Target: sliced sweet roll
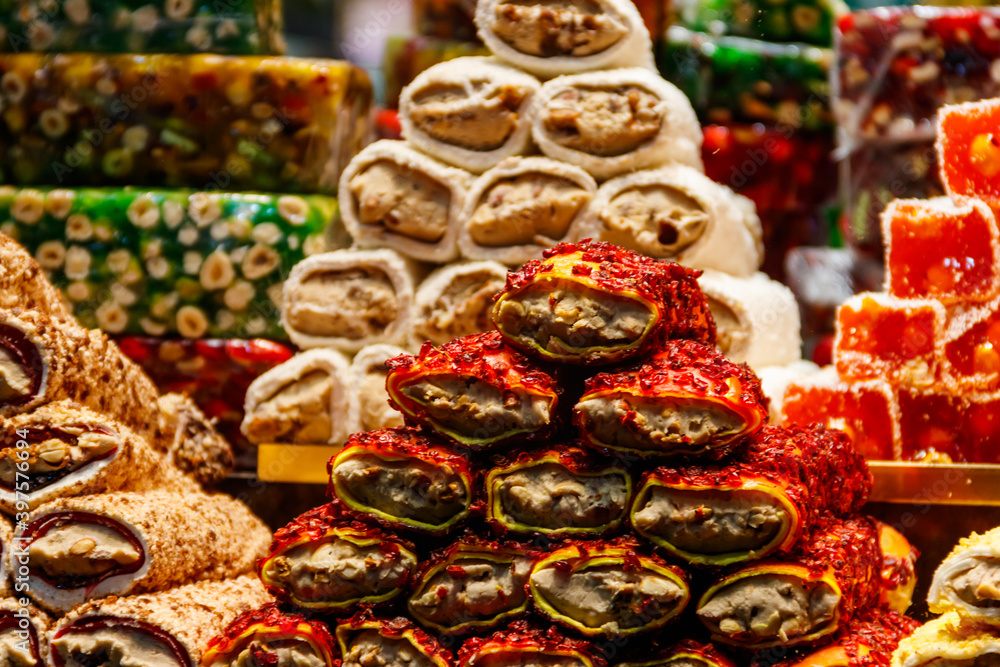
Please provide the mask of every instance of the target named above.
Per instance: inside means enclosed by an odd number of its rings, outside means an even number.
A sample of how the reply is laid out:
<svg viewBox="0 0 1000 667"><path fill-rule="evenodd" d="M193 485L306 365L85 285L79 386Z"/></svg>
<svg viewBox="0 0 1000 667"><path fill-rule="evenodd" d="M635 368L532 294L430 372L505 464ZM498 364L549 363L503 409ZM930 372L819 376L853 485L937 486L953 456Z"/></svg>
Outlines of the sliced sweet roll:
<svg viewBox="0 0 1000 667"><path fill-rule="evenodd" d="M350 370L352 386L358 394L358 417L349 421L359 430L364 431L403 426L403 415L390 405L386 385L386 378L389 371L387 361L402 354L407 354L406 350L398 346L383 344L375 344L363 348L353 359ZM417 305L419 309L419 292Z"/></svg>
<svg viewBox="0 0 1000 667"><path fill-rule="evenodd" d="M901 640L897 649L892 655L890 667L991 667L1000 663L1000 639L995 626L961 614L955 611L951 611L917 628L912 635Z"/></svg>
<svg viewBox="0 0 1000 667"><path fill-rule="evenodd" d="M333 667L338 654L334 638L325 623L308 619L300 614L283 612L274 604L268 604L259 608L245 612L232 621L222 634L212 639L202 657L200 664L204 667L245 667L250 666L287 667Z"/></svg>
<svg viewBox="0 0 1000 667"><path fill-rule="evenodd" d="M23 603L23 597L0 597L0 663L8 667L42 667L49 664L49 631L52 621L46 614L32 605Z"/></svg>
<svg viewBox="0 0 1000 667"><path fill-rule="evenodd" d="M928 605L933 613L956 611L969 618L995 623L1000 619L1000 528L995 528L982 534L974 534L962 539L936 570L928 594Z"/></svg>
<svg viewBox="0 0 1000 667"><path fill-rule="evenodd" d="M593 643L566 636L555 625L544 628L534 626L526 621L514 621L506 628L486 637L477 637L466 640L459 650L459 667L525 667L531 665L542 667L607 667L607 661L603 654Z"/></svg>
<svg viewBox="0 0 1000 667"><path fill-rule="evenodd" d="M408 665L412 667L453 667L454 661L451 652L444 648L439 641L402 616L392 619L377 618L367 613L361 613L337 625L335 633L341 655L342 667L368 667L376 660L385 665Z"/></svg>
<svg viewBox="0 0 1000 667"><path fill-rule="evenodd" d="M490 330L490 313L494 299L506 284L507 268L495 261L471 261L452 264L435 269L418 287L415 298L415 315L414 332L419 342L429 341L437 345L443 345L456 338Z"/></svg>

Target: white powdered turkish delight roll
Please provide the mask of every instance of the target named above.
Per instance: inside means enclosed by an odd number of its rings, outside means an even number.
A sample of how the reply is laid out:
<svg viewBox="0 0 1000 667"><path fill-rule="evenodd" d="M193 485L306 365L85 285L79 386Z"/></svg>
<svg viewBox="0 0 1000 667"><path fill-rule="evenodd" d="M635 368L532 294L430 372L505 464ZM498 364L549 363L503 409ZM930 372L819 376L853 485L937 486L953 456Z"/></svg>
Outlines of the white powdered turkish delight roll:
<svg viewBox="0 0 1000 667"><path fill-rule="evenodd" d="M632 171L674 163L685 164L702 172L703 166L701 155L702 131L694 110L684 93L651 71L639 67L563 76L545 83L536 97L532 114L533 138L543 153L549 157L582 167L598 180L604 180Z"/></svg>
<svg viewBox="0 0 1000 667"><path fill-rule="evenodd" d="M340 208L343 222L358 247L389 248L420 261L445 263L457 258L459 219L473 176L466 171L444 164L410 147L403 141L382 140L370 145L354 158L343 173L340 183Z"/></svg>
<svg viewBox="0 0 1000 667"><path fill-rule="evenodd" d="M487 57L466 57L443 62L421 73L403 90L399 105L402 136L416 148L449 164L477 173L482 173L508 157L523 154L529 150L531 142L530 109L540 84L534 77Z"/></svg>
<svg viewBox="0 0 1000 667"><path fill-rule="evenodd" d="M491 330L490 313L494 298L503 288L506 282L507 270L501 263L490 261L473 261L441 267L429 275L418 288L415 299L415 332L418 342L428 341L441 346L455 338Z"/></svg>
<svg viewBox="0 0 1000 667"><path fill-rule="evenodd" d="M402 414L389 405L386 387L386 378L388 371L387 360L402 354L408 354L407 350L394 345L376 344L365 348L356 355L351 366L351 375L354 391L359 393L357 404L358 414L354 422L359 431L368 431L386 428L400 427L404 425Z"/></svg>

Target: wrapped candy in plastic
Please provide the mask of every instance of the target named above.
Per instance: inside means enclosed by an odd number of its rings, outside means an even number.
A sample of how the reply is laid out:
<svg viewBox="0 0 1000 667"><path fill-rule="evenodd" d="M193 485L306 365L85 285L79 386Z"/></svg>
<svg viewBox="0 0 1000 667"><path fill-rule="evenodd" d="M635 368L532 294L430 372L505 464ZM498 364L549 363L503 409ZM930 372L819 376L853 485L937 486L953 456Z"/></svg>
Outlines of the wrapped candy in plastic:
<svg viewBox="0 0 1000 667"><path fill-rule="evenodd" d="M417 556L413 545L378 528L347 519L336 504L327 504L306 512L276 532L268 553L258 564L261 581L271 594L296 608L336 615L351 615L359 607L365 608L393 601L408 590L417 566Z"/></svg>
<svg viewBox="0 0 1000 667"><path fill-rule="evenodd" d="M464 642L459 651L459 667L515 667L537 661L547 664L567 662L582 667L607 667L607 661L601 653L592 643L569 637L561 633L557 627L551 626L544 629L536 627L525 621L514 621L505 629L488 636L471 638Z"/></svg>
<svg viewBox="0 0 1000 667"><path fill-rule="evenodd" d="M278 317L283 279L298 261L325 248L327 229L337 212L336 199L324 196L273 195L128 188L76 189L18 189L0 188L0 227L32 253L67 299L82 325L114 334L161 336L236 338L258 337L285 338Z"/></svg>
<svg viewBox="0 0 1000 667"><path fill-rule="evenodd" d="M648 362L638 367L615 373L601 373L586 381L584 394L574 408L574 421L586 443L598 448L621 451L642 456L692 455L731 449L732 444L760 429L768 418L767 403L757 378L746 366L739 366L729 361L716 349L693 341L673 340L667 342Z"/></svg>
<svg viewBox="0 0 1000 667"><path fill-rule="evenodd" d="M709 344L715 343L716 328L705 298L696 282L698 272L673 263L658 261L606 243L586 240L578 244L563 243L545 252L542 259L529 261L521 270L509 274L506 286L495 303L491 319L506 342L530 355L549 360L580 364L610 364L636 358L656 347L668 338L685 338Z"/></svg>
<svg viewBox="0 0 1000 667"><path fill-rule="evenodd" d="M841 381L831 366L821 372L792 382L786 390L782 408L785 423L806 425L817 422L847 432L858 449L868 460L893 460L899 458L901 449L900 438L899 411L893 389L882 379L852 382Z"/></svg>
<svg viewBox="0 0 1000 667"><path fill-rule="evenodd" d="M391 108L397 107L402 89L410 83L422 72L439 63L466 56L490 56L490 51L479 43L453 39L422 36L390 37L387 42L382 64L382 73L385 80L385 97L386 105ZM438 0L427 0L432 3Z"/></svg>
<svg viewBox="0 0 1000 667"><path fill-rule="evenodd" d="M881 587L880 571L882 562L875 525L870 518L857 517L844 520L829 518L822 521L799 545L793 553L778 559L761 561L724 574L702 596L698 604L697 614L715 640L749 649L798 645L813 642L844 629L858 615L870 609L879 598Z"/></svg>
<svg viewBox="0 0 1000 667"><path fill-rule="evenodd" d="M843 433L818 427L806 428L769 426L752 438L746 451L729 464L657 468L645 474L629 516L632 527L642 536L677 557L692 564L721 566L762 558L777 552L788 552L825 514L843 515L858 511L870 494L872 479L864 460Z"/></svg>
<svg viewBox="0 0 1000 667"><path fill-rule="evenodd" d="M453 667L454 661L452 653L443 647L439 641L416 626L404 617L389 619L373 617L369 612L362 612L336 626L335 634L340 651L342 667L362 667L371 663L372 657L397 656L410 658L410 662L437 667Z"/></svg>
<svg viewBox="0 0 1000 667"><path fill-rule="evenodd" d="M710 0L706 2L679 3L677 23L698 30L728 34L774 42L800 42L828 47L832 46L834 24L838 16L848 10L842 0L801 0L777 5L757 0Z"/></svg>
<svg viewBox="0 0 1000 667"><path fill-rule="evenodd" d="M882 228L885 245L886 291L897 298L930 298L939 300L946 305L958 302L989 300L1000 290L1000 245L996 221L990 209L980 201L967 199L954 203L949 198L941 197L928 200L896 200L890 203L882 215Z"/></svg>
<svg viewBox="0 0 1000 667"><path fill-rule="evenodd" d="M626 519L632 494L632 479L623 465L572 445L552 445L546 448L530 448L500 461L486 474L485 483L487 495L487 518L495 530L522 534L577 535L612 534Z"/></svg>
<svg viewBox="0 0 1000 667"><path fill-rule="evenodd" d="M663 627L683 612L690 598L690 590L686 575L679 567L669 564L659 557L643 553L639 544L633 537L623 537L608 541L569 541L534 563L530 578L530 592L536 608L543 615L586 636L628 636L650 632ZM576 601L585 597L589 602L582 606Z"/></svg>
<svg viewBox="0 0 1000 667"><path fill-rule="evenodd" d="M976 389L994 391L1000 388L1000 299L995 299L981 306L964 310L950 319L943 348L942 369L944 375L964 389Z"/></svg>
<svg viewBox="0 0 1000 667"><path fill-rule="evenodd" d="M469 459L455 451L446 444L412 428L403 427L353 434L342 451L330 460L327 466L330 476L329 492L353 515L375 519L386 525L432 535L444 535L467 517L474 508L474 475Z"/></svg>
<svg viewBox="0 0 1000 667"><path fill-rule="evenodd" d="M839 307L837 317L837 333L834 345L834 357L838 373L842 379L884 379L895 384L926 386L935 382L938 376L946 313L940 302L929 299L898 299L883 293L863 293L853 297Z"/></svg>
<svg viewBox="0 0 1000 667"><path fill-rule="evenodd" d="M820 129L833 127L833 117L826 103L830 96L829 75L833 60L832 50L793 44L783 45L736 37L715 37L676 26L668 29L666 39L657 47L657 63L663 76L676 84L692 101L700 118L709 123L748 122L778 123L791 128Z"/></svg>
<svg viewBox="0 0 1000 667"><path fill-rule="evenodd" d="M282 32L282 0L234 0L223 4L204 1L153 4L140 0L121 0L108 4L74 0L62 0L40 7L23 0L16 0L6 5L0 17L4 29L0 35L0 51L17 53L25 51L48 52L164 53L279 54L285 50Z"/></svg>
<svg viewBox="0 0 1000 667"><path fill-rule="evenodd" d="M870 140L912 141L916 139L933 139L936 112L942 105L992 97L1000 94L1000 86L993 75L993 63L1000 55L1000 9L907 7L881 7L842 16L837 23L837 98L833 103L838 122L849 143Z"/></svg>
<svg viewBox="0 0 1000 667"><path fill-rule="evenodd" d="M979 393L961 394L939 388L924 389L900 387L897 393L898 397L902 460L933 462L972 462L993 463L1000 462L1000 396L995 393Z"/></svg>
<svg viewBox="0 0 1000 667"><path fill-rule="evenodd" d="M244 612L229 624L223 633L210 641L201 658L200 664L206 667L226 667L239 664L245 660L258 664L279 664L283 657L291 655L291 659L319 667L333 667L337 656L335 641L326 624L319 621L310 620L300 614L283 612L273 602L259 608Z"/></svg>
<svg viewBox="0 0 1000 667"><path fill-rule="evenodd" d="M335 194L339 174L368 137L367 119L372 96L371 84L363 71L347 62L313 59L202 55L120 55L66 54L48 55L20 53L0 56L5 113L9 121L0 128L0 171L6 183L94 186L130 185ZM32 85L38 76L45 80L45 86Z"/></svg>
<svg viewBox="0 0 1000 667"><path fill-rule="evenodd" d="M455 339L439 347L425 343L417 356L404 355L388 360L389 370L386 385L391 404L409 421L434 431L438 434L461 445L475 449L497 446L516 440L537 440L547 438L559 424L561 388L555 378L537 363L505 345L499 334L494 331Z"/></svg>

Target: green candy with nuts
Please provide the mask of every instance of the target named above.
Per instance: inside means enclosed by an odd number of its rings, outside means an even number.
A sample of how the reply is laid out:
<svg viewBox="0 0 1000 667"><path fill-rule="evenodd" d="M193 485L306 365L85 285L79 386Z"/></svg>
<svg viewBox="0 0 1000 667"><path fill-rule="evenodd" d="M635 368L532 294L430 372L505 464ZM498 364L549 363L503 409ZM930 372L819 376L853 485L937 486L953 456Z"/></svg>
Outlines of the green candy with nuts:
<svg viewBox="0 0 1000 667"><path fill-rule="evenodd" d="M740 36L772 42L797 42L826 47L832 47L834 24L839 16L850 10L842 0L699 0L690 2L679 2L676 8L676 24L694 30L720 35Z"/></svg>
<svg viewBox="0 0 1000 667"><path fill-rule="evenodd" d="M0 230L26 246L61 291L82 325L110 333L192 338L287 338L279 323L282 286L289 270L306 256L328 249L332 222L339 212L333 197L125 188L81 189L22 189L0 186Z"/></svg>

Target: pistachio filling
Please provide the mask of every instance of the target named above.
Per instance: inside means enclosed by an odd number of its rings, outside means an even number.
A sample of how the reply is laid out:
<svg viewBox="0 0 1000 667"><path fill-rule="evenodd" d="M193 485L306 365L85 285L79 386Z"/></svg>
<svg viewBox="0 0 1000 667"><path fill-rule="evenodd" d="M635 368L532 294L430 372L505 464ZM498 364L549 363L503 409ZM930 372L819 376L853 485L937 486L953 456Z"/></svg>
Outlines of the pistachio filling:
<svg viewBox="0 0 1000 667"><path fill-rule="evenodd" d="M560 352L595 348L626 347L640 340L655 315L648 307L636 301L619 298L612 294L573 284L563 284L559 281L538 282L522 292L516 299L506 299L499 308L497 326L505 333L534 343L551 352Z"/></svg>
<svg viewBox="0 0 1000 667"><path fill-rule="evenodd" d="M29 436L27 449L8 448L0 450L0 487L14 489L18 483L27 483L27 491L33 492L57 481L97 460L106 457L118 448L120 440L115 434L96 430L88 431L81 427L66 426L47 431L36 437ZM27 469L22 469L26 463Z"/></svg>
<svg viewBox="0 0 1000 667"><path fill-rule="evenodd" d="M412 120L421 130L438 141L475 151L490 151L502 147L517 129L520 119L518 111L528 94L528 90L512 85L499 86L483 79L473 79L467 82L469 87L441 84L429 86L414 96L410 114Z"/></svg>
<svg viewBox="0 0 1000 667"><path fill-rule="evenodd" d="M174 650L165 642L140 630L124 628L103 628L84 633L66 633L52 640L53 652L61 658L65 667L187 667L178 661Z"/></svg>
<svg viewBox="0 0 1000 667"><path fill-rule="evenodd" d="M435 243L441 240L448 230L449 212L451 196L448 187L428 175L387 160L381 160L368 167L352 178L349 185L351 193L357 204L357 212L360 222L365 225L380 226L391 232L427 243Z"/></svg>
<svg viewBox="0 0 1000 667"><path fill-rule="evenodd" d="M42 664L35 651L34 640L26 637L23 632L34 633L33 629L29 630L21 629L18 625L19 619L11 612L2 611L0 615L0 653L0 664L9 667L38 667Z"/></svg>
<svg viewBox="0 0 1000 667"><path fill-rule="evenodd" d="M36 573L40 570L49 579L74 583L78 580L98 577L121 567L136 564L142 557L141 551L119 531L103 525L91 523L69 523L49 529L43 536L33 541L28 547L29 567Z"/></svg>
<svg viewBox="0 0 1000 667"><path fill-rule="evenodd" d="M519 52L538 57L570 56L585 57L605 51L627 36L629 28L618 18L603 11L600 3L594 0L509 0L497 4L492 29L496 36Z"/></svg>
<svg viewBox="0 0 1000 667"><path fill-rule="evenodd" d="M464 511L469 500L466 488L459 476L444 469L419 460L392 461L384 460L372 455L363 455L344 461L333 470L332 476L357 501L365 506L397 518L414 520L433 525L443 524Z"/></svg>
<svg viewBox="0 0 1000 667"><path fill-rule="evenodd" d="M589 628L606 632L616 632L643 627L669 615L684 595L684 589L672 579L651 569L626 569L619 564L569 570L554 565L535 571L531 576L532 585L559 614L574 620Z"/></svg>
<svg viewBox="0 0 1000 667"><path fill-rule="evenodd" d="M749 337L749 332L742 326L739 318L732 308L718 300L706 295L706 301L716 323L717 331L717 346L722 353L727 356L738 356L746 347Z"/></svg>
<svg viewBox="0 0 1000 667"><path fill-rule="evenodd" d="M959 598L968 605L981 608L987 608L1000 607L1000 559L979 557L973 559L974 565L969 569L955 576L949 584Z"/></svg>
<svg viewBox="0 0 1000 667"><path fill-rule="evenodd" d="M296 600L309 603L327 602L339 603L387 594L399 588L416 566L416 560L406 552L387 553L379 545L360 546L348 540L335 538L329 541L300 545L273 559L266 565L269 582L288 590Z"/></svg>
<svg viewBox="0 0 1000 667"><path fill-rule="evenodd" d="M499 181L484 193L467 224L469 234L477 244L487 247L501 247L542 242L546 245L563 239L580 210L592 199L590 193L569 180L541 173L530 173Z"/></svg>
<svg viewBox="0 0 1000 667"><path fill-rule="evenodd" d="M710 220L708 213L697 201L679 189L663 185L628 188L612 198L608 206L598 213L604 228L602 240L656 257L672 257L677 256L699 240L705 232Z"/></svg>
<svg viewBox="0 0 1000 667"><path fill-rule="evenodd" d="M720 589L696 613L717 634L734 637L752 643L777 641L784 642L820 631L834 619L840 596L824 582L805 582L795 576L767 573L741 579Z"/></svg>
<svg viewBox="0 0 1000 667"><path fill-rule="evenodd" d="M501 476L497 490L504 513L519 524L552 531L570 528L600 528L621 519L626 511L627 485L623 475L613 474L589 476L576 476L562 466L550 462L514 471Z"/></svg>
<svg viewBox="0 0 1000 667"><path fill-rule="evenodd" d="M711 448L716 440L737 433L746 423L735 414L718 405L683 399L659 398L651 400L624 392L582 400L575 408L584 415L588 430L597 440L605 445L643 451L660 451L668 453L673 449L686 450L691 447Z"/></svg>
<svg viewBox="0 0 1000 667"><path fill-rule="evenodd" d="M375 630L364 630L350 642L343 656L343 667L435 667L435 663L406 639L385 637Z"/></svg>
<svg viewBox="0 0 1000 667"><path fill-rule="evenodd" d="M360 399L360 413L362 425L362 430L366 431L403 426L404 422L402 415L388 404L388 395L385 388L388 369L384 365L370 368L362 380Z"/></svg>
<svg viewBox="0 0 1000 667"><path fill-rule="evenodd" d="M255 442L328 443L333 432L333 417L330 410L334 381L327 371L315 370L282 386L269 398L259 404L250 416L246 428L248 437Z"/></svg>
<svg viewBox="0 0 1000 667"><path fill-rule="evenodd" d="M611 157L624 155L640 148L659 133L663 124L662 112L658 109L659 98L637 86L621 86L616 88L577 88L565 91L552 98L544 112L544 128L553 141L566 148L601 157Z"/></svg>
<svg viewBox="0 0 1000 667"><path fill-rule="evenodd" d="M233 667L327 667L327 663L323 656L319 655L308 642L294 637L285 638L253 639L231 662L215 662L209 667L222 667L226 665Z"/></svg>
<svg viewBox="0 0 1000 667"><path fill-rule="evenodd" d="M515 432L531 432L539 430L550 422L551 398L533 394L517 389L502 391L496 386L472 377L435 375L426 375L417 382L403 387L402 394L423 406L430 418L447 430L464 437L480 440L494 439Z"/></svg>
<svg viewBox="0 0 1000 667"><path fill-rule="evenodd" d="M353 340L359 340L380 335L398 317L399 301L391 281L383 271L372 267L364 268L360 267L346 270L318 272L309 276L290 291L286 315L289 324L297 330L308 335L341 337Z"/></svg>
<svg viewBox="0 0 1000 667"><path fill-rule="evenodd" d="M483 558L467 557L454 561L423 584L410 600L410 605L414 612L424 619L444 627L453 628L469 622L489 620L505 612L511 611L523 605L527 598L525 588L531 568L531 561L526 558L517 558L510 562L496 562Z"/></svg>
<svg viewBox="0 0 1000 667"><path fill-rule="evenodd" d="M474 272L455 277L442 291L439 297L429 304L424 305L421 310L421 316L415 324L416 333L437 344L444 344L451 339L491 329L489 317L494 297L503 289L505 282L504 276L486 272Z"/></svg>
<svg viewBox="0 0 1000 667"><path fill-rule="evenodd" d="M636 529L646 535L654 536L685 552L696 554L718 554L746 552L750 555L770 544L790 520L784 509L772 496L759 491L683 490L655 486L650 489L645 505L632 517Z"/></svg>

